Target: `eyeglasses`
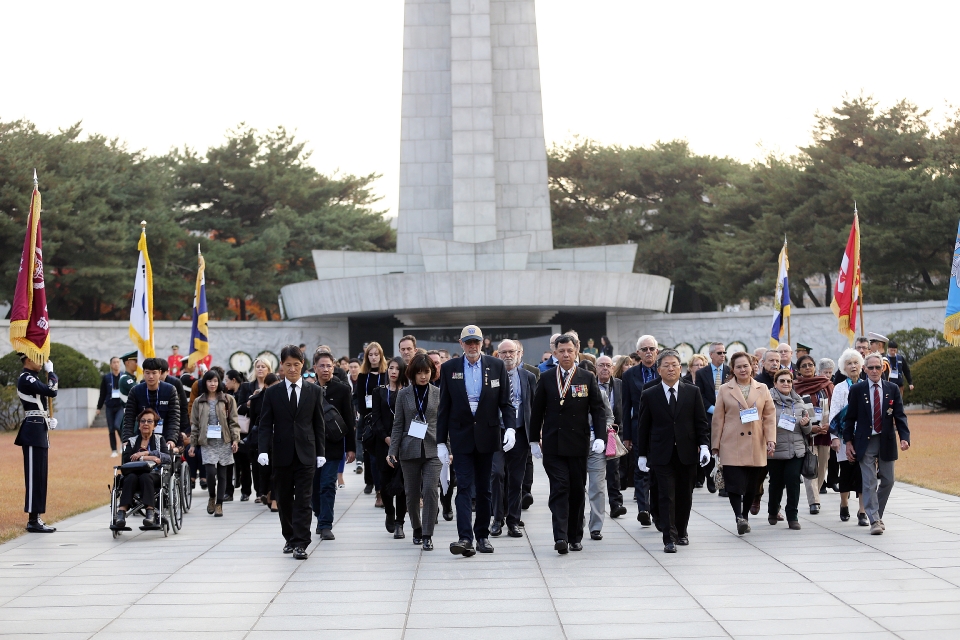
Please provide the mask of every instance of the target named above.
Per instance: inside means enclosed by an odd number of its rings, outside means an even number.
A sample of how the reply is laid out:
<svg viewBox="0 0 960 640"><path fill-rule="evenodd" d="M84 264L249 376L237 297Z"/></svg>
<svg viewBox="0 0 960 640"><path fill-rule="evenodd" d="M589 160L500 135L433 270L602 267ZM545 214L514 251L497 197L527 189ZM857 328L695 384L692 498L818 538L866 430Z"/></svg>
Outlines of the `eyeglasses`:
<svg viewBox="0 0 960 640"><path fill-rule="evenodd" d="M657 349L657 347L642 347L638 349L638 352L655 352Z"/></svg>
<svg viewBox="0 0 960 640"><path fill-rule="evenodd" d="M781 384L781 383L790 385L794 384L792 380L788 378L783 378L778 380L777 379L777 384Z"/></svg>
<svg viewBox="0 0 960 640"><path fill-rule="evenodd" d="M866 366L865 369L868 370L872 371L877 370L882 370L882 365L878 366Z"/></svg>
<svg viewBox="0 0 960 640"><path fill-rule="evenodd" d="M140 421L139 419L139 424L144 425L152 425L156 422L152 419L146 420L148 419L141 419Z"/></svg>

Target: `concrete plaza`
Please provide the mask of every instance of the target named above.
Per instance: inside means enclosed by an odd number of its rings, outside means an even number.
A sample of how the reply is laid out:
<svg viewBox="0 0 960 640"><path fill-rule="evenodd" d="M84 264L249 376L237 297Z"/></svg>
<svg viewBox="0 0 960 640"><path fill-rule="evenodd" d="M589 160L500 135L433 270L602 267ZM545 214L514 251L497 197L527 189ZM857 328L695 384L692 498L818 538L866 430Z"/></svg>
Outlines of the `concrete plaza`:
<svg viewBox="0 0 960 640"><path fill-rule="evenodd" d="M407 539L395 540L383 528L383 514L352 473L338 496L334 541L313 544L310 559L300 563L283 554L277 516L256 503L227 502L223 519L205 514L205 492L196 489L193 512L185 516L183 532L164 539L160 533L134 531L112 540L104 507L59 523L57 534L24 536L0 546L0 635L4 638L283 638L415 639L505 638L538 639L803 637L952 639L960 636L960 499L898 483L885 516L886 534L871 537L866 528L838 521L839 495L823 495L823 513L813 517L801 512L802 532L766 524L765 509L752 521L753 533L738 538L727 501L697 489L690 529L691 545L674 555L664 555L659 533L639 527L633 502L629 516L605 522L603 541L584 540L584 552L560 556L552 548L546 477L538 465L534 487L536 502L525 514L526 537L492 539L497 552L468 559L452 556L446 548L455 538L455 524L440 521L435 535L436 551L424 553Z"/></svg>

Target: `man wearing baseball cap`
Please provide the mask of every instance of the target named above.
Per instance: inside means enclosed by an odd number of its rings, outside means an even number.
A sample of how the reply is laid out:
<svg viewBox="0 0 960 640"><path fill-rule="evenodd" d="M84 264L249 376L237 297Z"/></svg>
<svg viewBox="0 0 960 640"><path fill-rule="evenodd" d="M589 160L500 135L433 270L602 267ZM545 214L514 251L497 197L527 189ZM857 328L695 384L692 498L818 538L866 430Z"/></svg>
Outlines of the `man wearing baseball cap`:
<svg viewBox="0 0 960 640"><path fill-rule="evenodd" d="M480 553L493 553L494 549L489 540L491 517L491 481L493 456L496 451L509 451L516 444L516 413L511 401L509 377L504 363L496 358L482 354L483 335L478 326L468 325L462 329L459 342L465 357L449 360L440 367L440 393L437 423L437 447L440 461L447 465L453 453L452 465L457 478L456 515L459 540L450 545L451 554L467 557ZM476 519L472 524L471 494L476 489Z"/></svg>

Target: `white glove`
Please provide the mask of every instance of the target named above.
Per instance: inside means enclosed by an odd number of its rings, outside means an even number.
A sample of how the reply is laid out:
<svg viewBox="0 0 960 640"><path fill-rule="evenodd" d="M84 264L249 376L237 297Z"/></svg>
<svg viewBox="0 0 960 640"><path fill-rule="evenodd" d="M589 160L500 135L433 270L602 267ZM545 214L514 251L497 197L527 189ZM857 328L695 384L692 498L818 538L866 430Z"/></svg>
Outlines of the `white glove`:
<svg viewBox="0 0 960 640"><path fill-rule="evenodd" d="M43 366L43 368L46 372L51 373L53 372L53 365L52 361L48 360L47 360Z"/></svg>
<svg viewBox="0 0 960 640"><path fill-rule="evenodd" d="M269 453L260 453L256 461L262 466L269 466Z"/></svg>
<svg viewBox="0 0 960 640"><path fill-rule="evenodd" d="M649 469L647 465L647 458L644 456L638 456L638 470L642 472L649 472Z"/></svg>
<svg viewBox="0 0 960 640"><path fill-rule="evenodd" d="M58 422L56 418L50 418L48 424L49 428L52 429L56 429L58 425Z"/></svg>
<svg viewBox="0 0 960 640"><path fill-rule="evenodd" d="M511 428L506 430L504 435L503 442L503 451L506 452L510 451L515 445L516 441L515 429Z"/></svg>
<svg viewBox="0 0 960 640"><path fill-rule="evenodd" d="M324 457L317 457L317 467L318 469L322 467L326 462L326 458Z"/></svg>
<svg viewBox="0 0 960 640"><path fill-rule="evenodd" d="M593 441L591 449L593 453L601 453L605 451L606 447L606 443L602 440L598 438Z"/></svg>
<svg viewBox="0 0 960 640"><path fill-rule="evenodd" d="M539 443L530 443L531 450L533 457L538 459L542 459L543 455L541 448Z"/></svg>
<svg viewBox="0 0 960 640"><path fill-rule="evenodd" d="M437 446L438 457L442 464L447 465L449 464L449 453L446 444L442 443L438 443Z"/></svg>
<svg viewBox="0 0 960 640"><path fill-rule="evenodd" d="M700 445L699 450L700 466L703 467L709 463L711 458L709 450L706 445Z"/></svg>

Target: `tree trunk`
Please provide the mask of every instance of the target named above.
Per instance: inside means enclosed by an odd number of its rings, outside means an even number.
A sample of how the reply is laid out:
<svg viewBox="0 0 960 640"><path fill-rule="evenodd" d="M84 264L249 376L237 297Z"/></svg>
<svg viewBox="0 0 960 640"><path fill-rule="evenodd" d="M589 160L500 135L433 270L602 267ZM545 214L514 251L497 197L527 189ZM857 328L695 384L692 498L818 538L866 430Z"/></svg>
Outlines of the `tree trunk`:
<svg viewBox="0 0 960 640"><path fill-rule="evenodd" d="M832 282L830 274L824 271L823 275L825 284L825 291L824 306L829 306L833 303L832 294Z"/></svg>
<svg viewBox="0 0 960 640"><path fill-rule="evenodd" d="M242 296L238 299L239 315L239 320L246 320L247 317L245 300Z"/></svg>
<svg viewBox="0 0 960 640"><path fill-rule="evenodd" d="M806 280L802 278L801 281L803 288L807 295L813 303L815 307L820 307L822 306L819 301L815 296Z"/></svg>

